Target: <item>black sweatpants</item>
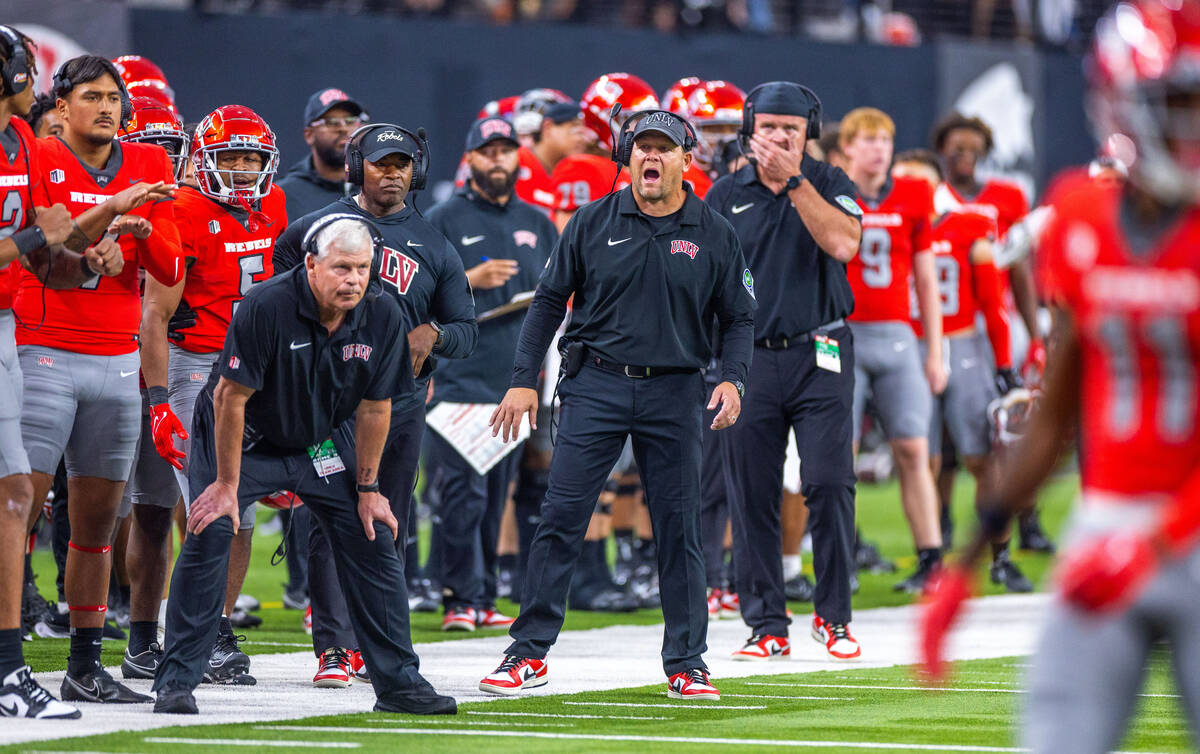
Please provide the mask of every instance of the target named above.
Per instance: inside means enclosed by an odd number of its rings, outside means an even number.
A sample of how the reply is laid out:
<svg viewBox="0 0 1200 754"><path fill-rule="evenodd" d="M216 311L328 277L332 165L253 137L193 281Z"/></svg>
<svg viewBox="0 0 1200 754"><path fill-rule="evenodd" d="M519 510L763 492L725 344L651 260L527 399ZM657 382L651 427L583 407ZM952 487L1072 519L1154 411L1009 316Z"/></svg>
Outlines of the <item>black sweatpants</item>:
<svg viewBox="0 0 1200 754"><path fill-rule="evenodd" d="M789 428L794 428L801 464L802 491L810 512L809 524L813 543L813 563L816 579L814 612L829 623L848 623L851 617L850 577L853 571L855 477L852 456L853 344L850 328L844 325L827 333L840 345L841 373L818 368L812 340L781 351L755 347L742 414L724 441L729 497L733 527L735 579L743 618L755 635L788 636L788 623L781 558L782 472Z"/></svg>
<svg viewBox="0 0 1200 754"><path fill-rule="evenodd" d="M561 631L572 574L599 495L629 436L642 478L655 537L664 621L663 664L668 676L693 668L702 668L708 623L699 511L702 409L707 398L699 372L638 379L586 366L573 378L563 379L559 387L562 406L546 498L542 505L542 519L531 546L519 617L509 631L514 640L506 654L542 659Z"/></svg>
<svg viewBox="0 0 1200 754"><path fill-rule="evenodd" d="M332 555L360 649L371 672L376 696L430 689L418 671L418 660L411 646L403 571L390 530L376 521L374 542L368 541L358 516L353 438L346 424L334 431L332 440L347 470L321 479L305 451L285 453L254 449L243 453L238 498L241 511L259 497L283 489L296 491L310 511L315 525L323 528L332 546ZM229 517L223 517L209 525L200 535L188 534L174 568L167 614L165 655L155 678L154 689L198 686L217 634L227 575L229 547L234 532ZM198 396L193 425L192 459L189 465L189 489L194 500L216 479L212 397L207 391Z"/></svg>
<svg viewBox="0 0 1200 754"><path fill-rule="evenodd" d="M409 524L413 507L412 494L425 424L425 408L423 400L411 405L399 405L393 409L389 433L380 463L379 480L381 494L387 498L401 534L396 549L403 570ZM308 552L308 578L310 602L312 608L313 648L318 656L331 647L358 649L345 598L341 589L328 538L322 527L312 526L309 533ZM405 635L409 635L408 592L405 580L402 609Z"/></svg>
<svg viewBox="0 0 1200 754"><path fill-rule="evenodd" d="M726 527L730 519L723 445L729 430L713 431L710 427L720 408L704 411L704 423L702 431L702 470L700 508L707 589L723 588L724 538ZM711 392L716 383L706 382L706 390Z"/></svg>

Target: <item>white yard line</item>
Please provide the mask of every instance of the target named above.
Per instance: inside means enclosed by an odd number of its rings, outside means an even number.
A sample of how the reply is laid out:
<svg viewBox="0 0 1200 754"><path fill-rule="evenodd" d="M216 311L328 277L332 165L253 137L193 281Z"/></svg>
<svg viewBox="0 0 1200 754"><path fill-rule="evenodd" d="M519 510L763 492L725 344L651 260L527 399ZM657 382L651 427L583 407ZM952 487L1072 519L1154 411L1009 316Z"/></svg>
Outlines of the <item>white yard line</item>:
<svg viewBox="0 0 1200 754"><path fill-rule="evenodd" d="M146 732L159 727L264 722L370 711L375 701L371 685L356 683L345 689L316 689L310 684L314 661L310 651L252 656L251 671L259 681L257 687L201 686L195 692L201 714L194 716L154 715L149 705L102 706L82 703L83 718L75 721L13 721L0 727L0 745L124 731ZM548 657L554 679L530 695L564 694L660 684L664 703L666 687L660 658L663 626L620 626L563 633ZM962 627L950 641L948 656L966 660L1030 654L1049 595L983 597L970 603ZM460 701L489 701L502 708L505 700L478 692L478 680L497 665L511 639L504 635L417 645L423 675L441 692L453 695ZM798 616L792 630L796 637L790 662L750 663L733 661L728 654L743 645L749 630L741 621L728 620L709 623L707 663L718 689L722 678L847 670L847 663L831 660L818 643L807 640L807 617ZM852 627L863 647L864 659L852 667L877 669L916 662L915 606L858 611ZM38 681L55 693L60 688L63 672L36 673ZM150 681L129 681L128 686L148 694ZM693 710L697 705L684 702L669 707ZM613 662L614 651L619 649L622 662Z"/></svg>
<svg viewBox="0 0 1200 754"><path fill-rule="evenodd" d="M932 685L928 686L889 686L846 684L828 684L749 682L745 685L768 687L852 689L884 690L895 691L921 691L971 693L994 693L1023 694L1028 693L1023 689L977 688L957 688ZM1183 698L1178 694L1168 694L1140 693L1136 696L1148 698ZM810 697L794 697L802 700ZM733 693L725 696L735 696Z"/></svg>
<svg viewBox="0 0 1200 754"><path fill-rule="evenodd" d="M330 748L343 749L360 748L362 743L352 742L318 742L298 740L233 739L188 738L168 737L145 737L143 741L149 743L195 745L201 745L218 747L227 746L261 747L284 748Z"/></svg>
<svg viewBox="0 0 1200 754"><path fill-rule="evenodd" d="M596 719L641 720L675 720L673 716L639 716L617 715L596 715L577 713L567 714L547 713L513 712L472 710L464 713L469 715L505 716L551 718Z"/></svg>
<svg viewBox="0 0 1200 754"><path fill-rule="evenodd" d="M722 692L721 698L743 698L776 699L813 700L830 701L854 701L855 697L814 696L788 695L768 695L729 693Z"/></svg>
<svg viewBox="0 0 1200 754"><path fill-rule="evenodd" d="M587 706L622 707L645 708L665 708L709 711L714 710L757 710L766 709L766 705L725 705L718 702L697 700L689 701L680 700L674 703L647 703L602 701L563 701L563 705Z"/></svg>
<svg viewBox="0 0 1200 754"><path fill-rule="evenodd" d="M565 728L574 727L573 724L563 723L496 721L474 720L463 720L451 718L444 720L423 720L420 724L486 726L523 727L550 727ZM365 722L387 725L411 725L412 721L407 719L403 720L372 718L368 718ZM274 724L255 726L255 730L277 730L282 729Z"/></svg>

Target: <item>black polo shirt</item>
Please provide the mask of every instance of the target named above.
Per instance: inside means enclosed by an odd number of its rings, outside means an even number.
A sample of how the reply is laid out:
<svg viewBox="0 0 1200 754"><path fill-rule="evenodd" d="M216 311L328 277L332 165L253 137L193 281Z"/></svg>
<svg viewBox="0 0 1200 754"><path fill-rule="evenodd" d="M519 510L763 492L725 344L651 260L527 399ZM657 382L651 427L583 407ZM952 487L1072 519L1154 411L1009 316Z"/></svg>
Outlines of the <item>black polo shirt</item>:
<svg viewBox="0 0 1200 754"><path fill-rule="evenodd" d="M470 355L476 346L478 331L474 304L461 259L446 237L418 214L409 202L401 211L379 218L363 209L351 198L343 198L292 222L276 242L273 254L274 271L278 276L303 263L302 241L312 224L321 217L331 214L344 213L360 216L374 224L384 237L384 251L380 269L381 286L399 303L404 320L404 334L421 324L436 321L443 329L443 341L435 355L458 360ZM438 361L429 358L427 367L412 393L398 392L393 396L397 409L425 399L425 386Z"/></svg>
<svg viewBox="0 0 1200 754"><path fill-rule="evenodd" d="M406 338L394 337L403 326L399 305L389 295L365 300L347 314L341 326L331 335L320 322L316 301L307 280L306 269L302 266L253 287L237 308L229 327L216 374L256 391L245 405L245 420L249 434L259 433L269 445L282 450L298 450L327 440L333 429L353 415L361 401L390 399L398 382L407 381L410 391L413 386Z"/></svg>
<svg viewBox="0 0 1200 754"><path fill-rule="evenodd" d="M685 187L687 194L682 209L667 218L654 218L641 213L629 187L583 206L569 222L540 281L537 296L556 303L574 295L567 338L580 341L602 359L622 365L704 369L711 359L711 325L715 315L723 341L722 379L745 383L751 356L754 312L754 281L746 267L740 243L731 225ZM537 369L523 335L522 350L514 370L513 386L528 386Z"/></svg>
<svg viewBox="0 0 1200 754"><path fill-rule="evenodd" d="M469 269L488 259L509 259L518 262L518 272L500 287L474 291L476 313L480 314L510 301L515 294L533 291L558 236L556 228L544 213L512 195L506 204L497 204L478 194L468 185L430 210L428 216L430 224L446 236L457 250L462 266ZM434 383L435 401L498 403L507 389L525 311L521 310L479 324L478 344L471 357L441 364Z"/></svg>
<svg viewBox="0 0 1200 754"><path fill-rule="evenodd" d="M850 314L854 307L853 295L846 277L845 266L821 250L801 220L785 190L775 195L760 182L754 165L747 165L733 174L721 177L708 192L705 201L730 222L741 240L747 262L757 284L756 293L759 304L755 319L755 339L793 337ZM860 219L862 213L855 200L857 190L843 171L805 155L802 160L802 173L822 197L847 215Z"/></svg>

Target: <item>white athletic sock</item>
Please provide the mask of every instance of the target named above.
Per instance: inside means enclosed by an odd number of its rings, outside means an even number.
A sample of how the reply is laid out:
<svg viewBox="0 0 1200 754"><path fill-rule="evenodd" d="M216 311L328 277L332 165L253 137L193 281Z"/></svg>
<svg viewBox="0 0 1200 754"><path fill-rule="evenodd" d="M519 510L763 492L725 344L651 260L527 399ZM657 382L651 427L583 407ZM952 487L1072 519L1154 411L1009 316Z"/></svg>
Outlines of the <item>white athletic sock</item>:
<svg viewBox="0 0 1200 754"><path fill-rule="evenodd" d="M783 577L785 581L789 581L800 575L802 570L802 557L798 554L793 555L783 555L782 559L783 573Z"/></svg>

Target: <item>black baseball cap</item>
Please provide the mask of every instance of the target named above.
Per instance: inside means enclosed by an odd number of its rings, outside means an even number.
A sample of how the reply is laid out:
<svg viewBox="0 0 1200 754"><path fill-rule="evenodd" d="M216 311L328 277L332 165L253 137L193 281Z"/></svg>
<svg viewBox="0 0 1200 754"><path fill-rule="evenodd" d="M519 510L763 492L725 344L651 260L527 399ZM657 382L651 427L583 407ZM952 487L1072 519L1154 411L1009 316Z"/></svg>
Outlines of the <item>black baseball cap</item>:
<svg viewBox="0 0 1200 754"><path fill-rule="evenodd" d="M474 122L467 135L465 148L467 152L477 150L492 142L502 140L510 142L515 146L519 146L515 129L510 122L500 117L485 117Z"/></svg>
<svg viewBox="0 0 1200 754"><path fill-rule="evenodd" d="M583 118L583 114L579 103L572 101L555 103L546 108L542 116L556 124L562 124Z"/></svg>
<svg viewBox="0 0 1200 754"><path fill-rule="evenodd" d="M365 161L370 162L376 162L390 154L399 153L415 160L419 146L411 136L390 125L384 125L377 127L373 127L362 139L359 147Z"/></svg>
<svg viewBox="0 0 1200 754"><path fill-rule="evenodd" d="M664 134L677 146L683 147L688 142L688 129L681 118L665 111L655 111L641 117L634 127L633 135L635 139L642 134L653 131Z"/></svg>
<svg viewBox="0 0 1200 754"><path fill-rule="evenodd" d="M342 90L335 88L326 88L316 92L310 96L304 111L304 123L306 127L323 116L326 112L334 107L344 107L355 115L361 115L365 114L365 108L357 101Z"/></svg>

